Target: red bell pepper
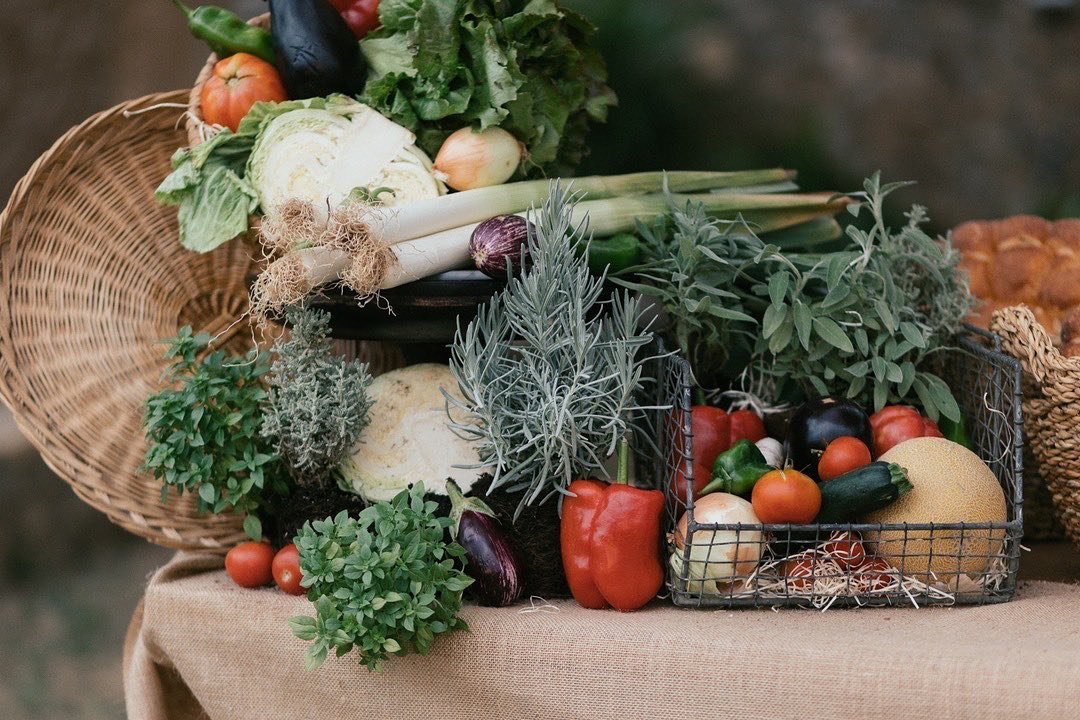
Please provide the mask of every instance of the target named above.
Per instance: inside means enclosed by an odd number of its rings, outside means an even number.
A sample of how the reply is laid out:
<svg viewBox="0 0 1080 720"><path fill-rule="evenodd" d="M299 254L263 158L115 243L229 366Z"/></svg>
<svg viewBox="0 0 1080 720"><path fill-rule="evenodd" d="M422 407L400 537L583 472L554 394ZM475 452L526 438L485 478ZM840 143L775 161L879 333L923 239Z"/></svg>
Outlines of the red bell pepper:
<svg viewBox="0 0 1080 720"><path fill-rule="evenodd" d="M691 426L693 457L693 486L694 498L698 497L703 487L711 480L712 468L717 456L726 451L739 440L744 439L755 442L767 436L762 419L750 410L740 410L729 413L719 408L701 405L691 407ZM682 507L685 503L685 473L681 461L671 479L671 491ZM676 449L681 447L680 442L675 442Z"/></svg>
<svg viewBox="0 0 1080 720"><path fill-rule="evenodd" d="M873 439L875 457L879 457L893 447L909 439L921 437L943 437L942 433L934 421L922 415L914 407L897 405L886 407L870 416L870 422Z"/></svg>
<svg viewBox="0 0 1080 720"><path fill-rule="evenodd" d="M379 26L380 22L378 12L379 0L331 0L331 3L343 18L358 40L363 38L372 30Z"/></svg>
<svg viewBox="0 0 1080 720"><path fill-rule="evenodd" d="M610 484L585 479L573 480L568 489L572 494L563 500L560 539L564 571L574 599L584 607L594 609L611 607L624 612L636 610L648 603L660 589L664 575L660 552L661 525L664 497L660 491L635 488L626 484L628 450L625 441L620 444L617 482Z"/></svg>

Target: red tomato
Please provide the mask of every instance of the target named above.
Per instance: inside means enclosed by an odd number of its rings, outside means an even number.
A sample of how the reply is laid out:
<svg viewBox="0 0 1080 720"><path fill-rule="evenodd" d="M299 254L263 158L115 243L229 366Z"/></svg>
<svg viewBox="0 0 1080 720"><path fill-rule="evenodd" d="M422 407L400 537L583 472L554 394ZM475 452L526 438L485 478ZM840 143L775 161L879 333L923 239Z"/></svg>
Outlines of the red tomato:
<svg viewBox="0 0 1080 720"><path fill-rule="evenodd" d="M268 543L248 541L239 544L228 551L225 560L225 566L227 574L237 585L247 588L253 588L265 586L273 581L272 566L275 553Z"/></svg>
<svg viewBox="0 0 1080 720"><path fill-rule="evenodd" d="M797 559L790 559L784 562L782 570L787 593L804 594L812 590L814 584L815 566L815 558L808 555Z"/></svg>
<svg viewBox="0 0 1080 720"><path fill-rule="evenodd" d="M821 546L821 552L832 558L837 564L846 569L850 569L858 566L866 560L866 549L858 538L847 532L837 532L831 538Z"/></svg>
<svg viewBox="0 0 1080 720"><path fill-rule="evenodd" d="M299 558L298 551L295 545L291 543L282 547L273 558L272 565L272 572L274 581L281 590L292 595L303 595L308 591L300 585L302 574L299 565Z"/></svg>
<svg viewBox="0 0 1080 720"><path fill-rule="evenodd" d="M731 426L729 447L743 438L755 443L767 436L763 421L757 414L750 410L738 410L729 413L729 421Z"/></svg>
<svg viewBox="0 0 1080 720"><path fill-rule="evenodd" d="M224 126L235 132L240 122L256 102L263 101L279 102L289 99L280 78L274 66L251 54L237 53L219 61L215 64L211 75L204 84L200 93L200 102L202 117L207 123Z"/></svg>
<svg viewBox="0 0 1080 720"><path fill-rule="evenodd" d="M372 30L379 26L380 22L378 14L379 0L330 0L332 5L337 9L358 40L363 38Z"/></svg>
<svg viewBox="0 0 1080 720"><path fill-rule="evenodd" d="M927 417L923 417L923 437L944 437L937 423L929 418Z"/></svg>
<svg viewBox="0 0 1080 720"><path fill-rule="evenodd" d="M765 474L754 486L750 497L755 514L765 524L780 523L804 524L812 522L819 512L821 503L821 494L817 485L812 479L800 472L788 468L773 470Z"/></svg>
<svg viewBox="0 0 1080 720"><path fill-rule="evenodd" d="M887 406L870 417L875 457L880 456L896 445L909 439L927 436L941 437L942 434L936 423L920 414L916 409L908 406Z"/></svg>
<svg viewBox="0 0 1080 720"><path fill-rule="evenodd" d="M868 465L871 461L871 452L862 441L852 436L841 436L831 441L826 447L818 463L818 474L822 482L830 480L852 470Z"/></svg>
<svg viewBox="0 0 1080 720"><path fill-rule="evenodd" d="M901 580L900 573L885 561L879 558L873 558L851 568L851 579L864 591L873 591L880 592L897 588Z"/></svg>

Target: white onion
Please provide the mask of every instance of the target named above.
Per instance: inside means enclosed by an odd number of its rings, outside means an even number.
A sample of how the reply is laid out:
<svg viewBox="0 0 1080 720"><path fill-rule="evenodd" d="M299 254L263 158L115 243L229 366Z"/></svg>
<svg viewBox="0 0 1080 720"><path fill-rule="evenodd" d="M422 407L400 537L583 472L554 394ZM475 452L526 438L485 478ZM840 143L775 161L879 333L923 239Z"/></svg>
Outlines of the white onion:
<svg viewBox="0 0 1080 720"><path fill-rule="evenodd" d="M682 566L689 518L689 510L678 521L674 534L675 551L671 556L671 564L676 573L688 579L688 590L692 592L711 593L718 592L718 583L728 583L737 578L746 578L758 565L763 548L763 538L760 530L743 528L739 531L699 529L691 536L690 563L684 574ZM731 493L709 493L693 503L694 521L699 524L730 525L734 524L755 525L761 524L749 502Z"/></svg>
<svg viewBox="0 0 1080 720"><path fill-rule="evenodd" d="M479 132L467 127L453 132L443 143L435 159L434 166L438 178L455 190L468 190L505 183L512 176L520 164L523 154L523 147L509 132L497 127L491 127Z"/></svg>

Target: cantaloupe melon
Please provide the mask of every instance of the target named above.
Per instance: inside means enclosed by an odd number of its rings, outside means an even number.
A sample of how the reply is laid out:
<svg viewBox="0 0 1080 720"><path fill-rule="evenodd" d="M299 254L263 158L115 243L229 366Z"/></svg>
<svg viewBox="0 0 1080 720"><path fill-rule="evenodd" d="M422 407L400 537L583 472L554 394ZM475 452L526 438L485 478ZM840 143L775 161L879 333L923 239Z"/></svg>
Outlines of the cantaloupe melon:
<svg viewBox="0 0 1080 720"><path fill-rule="evenodd" d="M864 522L890 524L913 523L1001 523L1007 520L1007 508L1005 495L995 475L977 455L963 446L942 438L926 437L908 440L894 447L878 459L905 467L913 488L894 503L867 516ZM907 575L926 582L949 582L960 574L977 575L987 572L993 557L1001 552L1005 534L1003 529L985 529L943 530L935 528L932 534L929 530L886 531L867 533L864 539L875 545L879 556Z"/></svg>

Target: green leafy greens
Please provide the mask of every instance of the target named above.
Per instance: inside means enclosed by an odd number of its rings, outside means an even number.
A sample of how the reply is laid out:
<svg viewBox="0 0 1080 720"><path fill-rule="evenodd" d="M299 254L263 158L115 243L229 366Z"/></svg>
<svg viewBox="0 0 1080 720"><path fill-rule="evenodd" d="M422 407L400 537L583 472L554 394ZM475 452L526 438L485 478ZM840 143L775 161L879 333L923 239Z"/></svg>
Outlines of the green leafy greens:
<svg viewBox="0 0 1080 720"><path fill-rule="evenodd" d="M878 409L889 403L918 401L932 418L959 419L959 408L947 385L929 368L932 354L948 345L961 327L972 300L958 266L958 256L946 241L935 241L919 228L926 218L925 209L916 205L907 215L909 222L898 231L889 230L883 219L884 197L906 183L881 184L876 173L847 207L854 217L869 208L872 224L867 231L851 224L846 229L848 241L842 249L826 253L796 250L766 243L745 224L711 220L700 207L675 208L667 219L651 227L639 227L645 251L644 263L615 281L660 300L670 321L664 335L690 357L699 383L736 384L744 368L754 387L770 401L795 400L814 395L844 396ZM629 273L638 273L646 282L631 281Z"/></svg>
<svg viewBox="0 0 1080 720"><path fill-rule="evenodd" d="M499 126L515 135L526 147L533 174L567 174L575 168L586 152L584 137L591 122L603 122L616 97L606 84L607 72L600 54L589 42L595 29L581 16L551 0L381 0L379 10L382 26L360 42L370 74L361 100L417 133L419 145L433 157L448 134L464 126Z"/></svg>
<svg viewBox="0 0 1080 720"><path fill-rule="evenodd" d="M481 460L475 467L496 467L492 488L504 486L523 495L518 510L562 492L574 478L602 473L604 460L614 453L618 441L634 428L644 409L637 400L643 384L644 351L654 336L644 327L642 306L627 293L615 293L610 301L602 300L604 277L592 275L580 247L588 245L587 221L575 226L572 220L575 199L553 182L550 195L536 215L527 243L532 265L481 308L473 322L458 331L451 349L451 369L462 393L462 400L446 394L449 409L459 408L449 426L475 443Z"/></svg>
<svg viewBox="0 0 1080 720"><path fill-rule="evenodd" d="M222 350L211 352L200 361L197 355L208 347L210 339L206 332L194 336L190 327L184 327L171 342L165 357L175 360L164 377L167 387L152 395L146 401L145 427L148 444L145 465L162 483L162 502L171 486L179 492L196 492L200 511L218 513L229 511L247 513L244 530L255 539L261 538L261 524L257 516L273 494L284 495L288 490L284 468L277 454L261 434L262 410L267 395L260 382L268 370L265 355L251 353L245 358L227 356Z"/></svg>
<svg viewBox="0 0 1080 720"><path fill-rule="evenodd" d="M456 543L446 543L444 536L451 519L434 515L438 503L424 500L424 485L419 482L387 502L380 502L367 508L354 520L344 511L332 519L305 524L296 538L303 578L301 582L314 604L316 617L300 616L289 619L291 629L298 638L312 642L305 653L306 665L310 671L322 664L331 649L340 657L355 648L367 669L376 671L390 655L428 654L436 635L468 627L457 615L461 606L463 590L473 582L463 573L464 549Z"/></svg>
<svg viewBox="0 0 1080 720"><path fill-rule="evenodd" d="M368 421L372 401L367 392L372 379L367 364L347 360L334 353L329 335L330 315L322 311L291 308L286 313L292 332L275 343L268 405L262 425L262 435L272 441L299 485L318 484L335 468L351 449Z"/></svg>

